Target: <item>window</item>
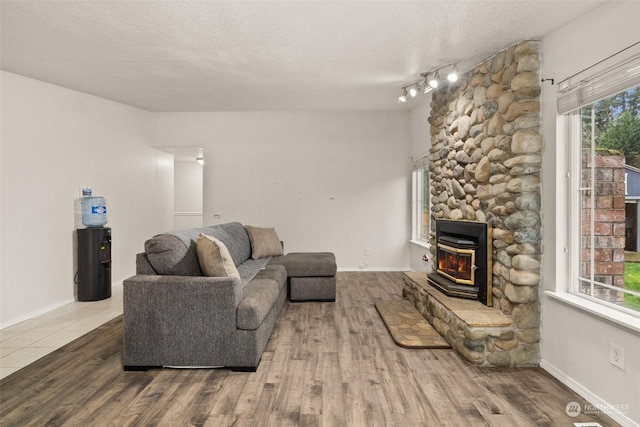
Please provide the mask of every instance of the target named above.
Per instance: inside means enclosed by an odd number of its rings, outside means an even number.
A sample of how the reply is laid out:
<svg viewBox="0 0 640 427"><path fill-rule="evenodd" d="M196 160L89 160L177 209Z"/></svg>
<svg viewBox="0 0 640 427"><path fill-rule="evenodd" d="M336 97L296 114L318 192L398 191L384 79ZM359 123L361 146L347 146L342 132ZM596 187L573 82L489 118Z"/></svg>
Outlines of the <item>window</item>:
<svg viewBox="0 0 640 427"><path fill-rule="evenodd" d="M413 179L413 210L412 233L412 239L427 243L429 239L430 224L429 220L430 212L430 205L429 168L424 164L427 160L419 161L414 164Z"/></svg>
<svg viewBox="0 0 640 427"><path fill-rule="evenodd" d="M559 111L568 113L570 152L570 189L573 221L574 227L570 230L572 246L571 292L629 313L640 315L640 217L638 207L640 196L640 84L640 71L636 71L634 79L633 69L640 70L640 56L589 80L581 80L577 88L565 90L558 100ZM570 108L574 111L563 111Z"/></svg>

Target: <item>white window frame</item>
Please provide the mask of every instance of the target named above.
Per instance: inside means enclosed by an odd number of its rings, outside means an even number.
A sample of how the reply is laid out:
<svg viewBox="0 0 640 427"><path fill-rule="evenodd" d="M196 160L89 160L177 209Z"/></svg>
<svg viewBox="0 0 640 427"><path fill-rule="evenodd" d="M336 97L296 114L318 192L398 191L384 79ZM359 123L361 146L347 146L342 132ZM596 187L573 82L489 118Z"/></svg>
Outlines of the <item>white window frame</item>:
<svg viewBox="0 0 640 427"><path fill-rule="evenodd" d="M636 315L623 312L617 308L612 308L604 304L602 300L587 298L582 294L572 292L571 283L578 283L579 261L574 259L580 246L578 229L567 225L576 223L578 209L572 206L571 190L577 187L571 172L571 125L580 127L580 122L571 121L571 114L557 115L556 122L556 174L556 248L557 258L555 274L556 280L555 289L544 291L545 295L571 307L585 312L636 332L640 332L640 318Z"/></svg>
<svg viewBox="0 0 640 427"><path fill-rule="evenodd" d="M581 297L633 316L640 318L640 311L627 308L593 296L595 286L612 289L634 295L640 296L639 293L593 281L587 280L580 276L579 266L581 261L581 210L581 177L582 173L581 164L582 146L581 142L582 126L580 110L567 114L566 129L568 149L569 174L568 172L570 225L568 229L569 255L569 269L568 292ZM580 282L589 282L591 286L591 295L580 292ZM594 263L590 262L592 269ZM593 221L594 215L590 215ZM595 229L592 224L591 230ZM592 259L594 249L592 248Z"/></svg>
<svg viewBox="0 0 640 427"><path fill-rule="evenodd" d="M413 163L412 182L412 230L411 241L426 247L428 245L429 237L423 238L421 233L422 227L422 212L424 189L423 172L426 168L428 177L428 159L424 157ZM427 202L430 210L431 202L428 196ZM429 187L429 177L427 179L427 190ZM429 222L425 225L429 226Z"/></svg>

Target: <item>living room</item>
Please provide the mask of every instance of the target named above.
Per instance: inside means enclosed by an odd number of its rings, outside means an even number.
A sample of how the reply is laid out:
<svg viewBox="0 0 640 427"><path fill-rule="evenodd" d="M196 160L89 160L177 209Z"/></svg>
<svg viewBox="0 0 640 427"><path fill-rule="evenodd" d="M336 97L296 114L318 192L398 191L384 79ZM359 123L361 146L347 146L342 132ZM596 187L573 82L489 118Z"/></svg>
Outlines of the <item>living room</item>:
<svg viewBox="0 0 640 427"><path fill-rule="evenodd" d="M124 96L119 88L112 88L112 96L92 96L87 81L49 83L8 69L3 56L1 122L2 136L1 262L0 266L1 326L5 328L72 302L75 266L73 236L75 229L73 210L79 187L90 186L109 201L109 225L113 231L113 286L135 273L135 256L149 237L173 228L173 157L166 152L168 147L199 147L204 153L203 223L208 224L237 221L258 226L275 227L289 251L334 251L341 271L403 271L424 269L425 248L411 244L411 160L428 152L429 134L428 123L430 95L422 95L403 106L395 103L401 87L419 76L422 68L387 83L393 106L383 110L346 110L337 104L321 110L290 107L285 111L269 108L273 100L256 97L252 110L232 106L222 111L170 108L153 111L117 101ZM562 231L566 228L566 217L557 216L556 203L564 198L557 169L557 87L546 81L541 86L541 132L543 139L541 182L544 251L541 272L540 301L542 308L540 366L593 404L631 405L614 419L629 425L640 422L640 340L637 319L603 316L546 293L563 287ZM562 25L534 37L541 41L541 77L559 82L623 50L640 40L636 17L640 15L639 3L631 2L593 2ZM613 341L626 349L625 371L609 365L609 343ZM3 55L7 44L28 51L29 45L16 42L5 23L11 2L3 2ZM480 62L522 38L507 37L509 41L485 53ZM292 99L301 94L287 91L287 82L281 83L281 92ZM171 102L170 90L154 102ZM64 60L58 62L57 74L64 76ZM227 101L231 106L252 94L238 93L239 101ZM451 61L468 61L449 51ZM246 77L260 80L260 69Z"/></svg>

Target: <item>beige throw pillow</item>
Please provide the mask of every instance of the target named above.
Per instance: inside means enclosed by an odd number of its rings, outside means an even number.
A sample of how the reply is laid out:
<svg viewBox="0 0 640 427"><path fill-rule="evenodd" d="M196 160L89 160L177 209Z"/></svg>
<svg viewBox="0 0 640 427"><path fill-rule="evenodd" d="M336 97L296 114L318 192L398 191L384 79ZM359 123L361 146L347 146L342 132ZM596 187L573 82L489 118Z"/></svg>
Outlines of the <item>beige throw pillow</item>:
<svg viewBox="0 0 640 427"><path fill-rule="evenodd" d="M263 228L246 225L245 228L250 238L252 250L252 259L257 259L272 256L280 256L284 254L282 245L278 236L274 228Z"/></svg>
<svg viewBox="0 0 640 427"><path fill-rule="evenodd" d="M231 256L225 244L214 237L200 233L196 243L196 248L200 266L204 275L211 277L220 277L241 278Z"/></svg>

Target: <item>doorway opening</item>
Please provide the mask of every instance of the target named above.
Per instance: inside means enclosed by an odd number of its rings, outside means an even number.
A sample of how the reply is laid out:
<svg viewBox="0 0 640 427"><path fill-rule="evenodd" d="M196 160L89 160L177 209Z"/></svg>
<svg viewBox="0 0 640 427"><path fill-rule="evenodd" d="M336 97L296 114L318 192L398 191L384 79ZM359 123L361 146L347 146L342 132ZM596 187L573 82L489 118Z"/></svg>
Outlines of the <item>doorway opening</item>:
<svg viewBox="0 0 640 427"><path fill-rule="evenodd" d="M174 193L173 197L174 201L173 224L173 229L179 229L203 226L203 186L204 152L203 148L191 147L158 147L159 150L172 154L174 157Z"/></svg>

